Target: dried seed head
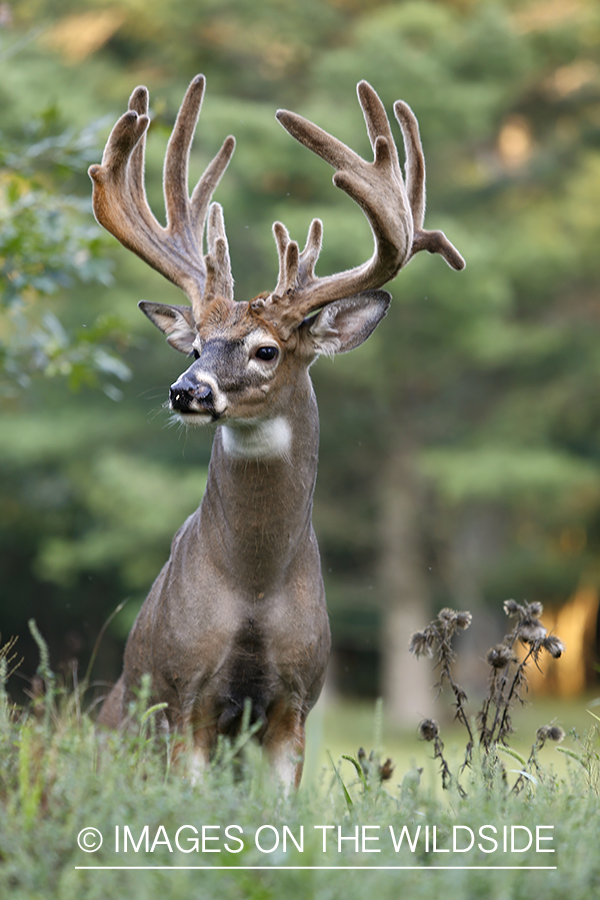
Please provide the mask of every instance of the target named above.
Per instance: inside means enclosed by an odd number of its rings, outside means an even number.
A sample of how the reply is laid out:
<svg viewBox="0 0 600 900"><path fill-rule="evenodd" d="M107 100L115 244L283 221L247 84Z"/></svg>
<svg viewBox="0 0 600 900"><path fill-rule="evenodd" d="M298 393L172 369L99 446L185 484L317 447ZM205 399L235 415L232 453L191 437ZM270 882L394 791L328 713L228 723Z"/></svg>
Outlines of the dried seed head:
<svg viewBox="0 0 600 900"><path fill-rule="evenodd" d="M539 744L543 745L543 744L548 738L551 726L542 726L537 730L536 735L536 740Z"/></svg>
<svg viewBox="0 0 600 900"><path fill-rule="evenodd" d="M432 646L432 635L425 632L415 632L411 637L409 644L409 651L415 655L418 658L425 655L430 657L433 655Z"/></svg>
<svg viewBox="0 0 600 900"><path fill-rule="evenodd" d="M526 606L526 611L530 616L535 617L540 617L543 613L543 605L538 602L532 602Z"/></svg>
<svg viewBox="0 0 600 900"><path fill-rule="evenodd" d="M394 766L391 758L387 758L384 763L379 766L379 776L381 781L388 780L391 778L395 767Z"/></svg>
<svg viewBox="0 0 600 900"><path fill-rule="evenodd" d="M522 609L519 604L517 604L515 600L511 599L505 601L503 605L504 610L507 616L512 617L518 614Z"/></svg>
<svg viewBox="0 0 600 900"><path fill-rule="evenodd" d="M564 739L565 733L561 726L554 725L546 725L539 728L536 734L536 740L539 746L543 747L544 743L548 740L559 743Z"/></svg>
<svg viewBox="0 0 600 900"><path fill-rule="evenodd" d="M457 628L462 630L466 630L470 626L472 619L472 614L468 611L462 611L457 613L456 622Z"/></svg>
<svg viewBox="0 0 600 900"><path fill-rule="evenodd" d="M546 638L547 632L545 628L537 618L527 616L520 624L518 628L518 635L520 640L524 643L532 644L543 641Z"/></svg>
<svg viewBox="0 0 600 900"><path fill-rule="evenodd" d="M449 608L443 608L438 614L439 621L449 624L455 624L458 614L456 611Z"/></svg>
<svg viewBox="0 0 600 900"><path fill-rule="evenodd" d="M458 611L448 608L444 608L438 614L437 621L442 628L446 637L451 636L457 628L463 630L469 627L472 617L470 612L466 611Z"/></svg>
<svg viewBox="0 0 600 900"><path fill-rule="evenodd" d="M514 659L511 649L502 643L488 650L487 661L490 666L496 669L502 669L509 665Z"/></svg>
<svg viewBox="0 0 600 900"><path fill-rule="evenodd" d="M429 741L435 740L439 734L439 728L434 719L423 719L419 726L419 735L422 740Z"/></svg>
<svg viewBox="0 0 600 900"><path fill-rule="evenodd" d="M559 658L566 649L564 644L556 635L547 635L542 642L542 647L554 658Z"/></svg>

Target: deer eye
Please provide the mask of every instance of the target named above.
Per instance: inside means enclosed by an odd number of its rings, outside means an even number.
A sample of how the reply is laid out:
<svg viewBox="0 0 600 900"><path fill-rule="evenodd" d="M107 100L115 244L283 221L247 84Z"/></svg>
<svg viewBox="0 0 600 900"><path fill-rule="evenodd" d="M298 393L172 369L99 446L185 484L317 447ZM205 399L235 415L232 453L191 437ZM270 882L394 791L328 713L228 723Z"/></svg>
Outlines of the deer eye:
<svg viewBox="0 0 600 900"><path fill-rule="evenodd" d="M258 348L255 353L255 357L263 361L272 361L277 358L279 352L277 348L273 346L264 346Z"/></svg>

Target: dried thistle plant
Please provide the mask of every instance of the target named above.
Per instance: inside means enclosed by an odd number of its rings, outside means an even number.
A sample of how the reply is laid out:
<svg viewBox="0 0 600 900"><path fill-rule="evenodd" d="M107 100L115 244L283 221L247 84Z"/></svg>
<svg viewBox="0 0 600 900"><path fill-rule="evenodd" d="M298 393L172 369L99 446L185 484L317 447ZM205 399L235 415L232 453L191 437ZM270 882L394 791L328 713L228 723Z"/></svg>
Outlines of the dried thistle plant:
<svg viewBox="0 0 600 900"><path fill-rule="evenodd" d="M531 770L535 769L537 775L541 778L542 772L538 757L539 750L545 745L547 741L558 743L562 742L565 736L565 732L561 727L552 723L541 727L536 731L536 737L526 764L526 769L521 771L512 789L513 794L519 793L523 788Z"/></svg>
<svg viewBox="0 0 600 900"><path fill-rule="evenodd" d="M455 681L452 672L452 666L457 658L452 646L452 638L457 631L466 630L472 622L472 613L443 608L435 620L422 632L417 632L412 635L408 649L418 657L424 655L431 657L437 656L436 666L439 670L439 678L435 685L439 695L448 683L454 695L455 718L463 724L467 731L468 737L463 768L471 762L474 739L470 723L466 712L467 694ZM450 776L445 761L436 748L436 756L442 760L443 781Z"/></svg>
<svg viewBox="0 0 600 900"><path fill-rule="evenodd" d="M523 694L527 688L526 668L532 663L539 668L539 658L544 651L554 658L559 658L565 650L563 642L556 636L548 633L540 620L543 610L541 603L520 604L508 599L504 604L505 615L516 620L513 628L500 643L488 651L487 660L490 670L488 690L475 720L485 766L498 745L506 746L508 737L512 731L511 711L516 703L524 703ZM437 657L436 666L441 671L436 686L439 694L448 683L454 695L455 718L465 726L468 736L462 770L472 763L474 736L466 711L467 694L454 680L451 667L457 658L451 643L455 632L468 628L472 618L470 613L443 609L434 621L421 632L413 633L408 649L417 656ZM420 738L434 743L434 757L440 760L443 787L448 787L452 775L443 754L443 744L439 736L439 729L434 720L426 719L419 725ZM538 731L527 766L537 766L537 753L547 740L562 741L563 731L557 726L545 726ZM517 655L516 646L520 643L528 649L521 661ZM523 786L522 774L514 787L518 790ZM458 791L465 793L457 780Z"/></svg>
<svg viewBox="0 0 600 900"><path fill-rule="evenodd" d="M444 745L439 735L439 727L436 721L432 719L423 719L419 726L419 735L420 739L428 742L432 742L434 747L434 759L440 760L440 770L443 788L447 790L452 779L451 772L443 753ZM464 796L464 791L458 783L458 790Z"/></svg>
<svg viewBox="0 0 600 900"><path fill-rule="evenodd" d="M544 610L541 603L520 604L508 599L504 604L504 611L508 617L516 619L514 627L504 638L503 642L490 650L487 657L491 670L488 690L477 718L480 742L486 752L498 743L503 744L512 731L511 710L516 703L524 703L523 693L527 688L526 669L532 661L539 669L539 659L542 652L546 651L554 658L560 657L566 647L556 635L549 635L539 619ZM529 649L520 663L514 648L519 642Z"/></svg>
<svg viewBox="0 0 600 900"><path fill-rule="evenodd" d="M358 749L357 758L364 775L368 778L374 776L380 782L391 779L395 767L391 758L388 758L382 763L376 753L372 750L367 758L366 751L362 747Z"/></svg>

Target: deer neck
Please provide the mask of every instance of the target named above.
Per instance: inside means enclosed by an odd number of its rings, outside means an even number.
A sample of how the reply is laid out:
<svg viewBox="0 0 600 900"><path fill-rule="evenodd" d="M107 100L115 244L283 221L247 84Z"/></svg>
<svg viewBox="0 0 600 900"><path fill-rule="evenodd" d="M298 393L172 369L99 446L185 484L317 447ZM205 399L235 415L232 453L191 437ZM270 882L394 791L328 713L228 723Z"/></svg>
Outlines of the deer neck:
<svg viewBox="0 0 600 900"><path fill-rule="evenodd" d="M257 592L266 591L285 576L287 569L306 549L312 534L311 513L317 466L319 431L317 404L309 377L304 386L295 389L286 408L270 417L241 425L223 425L218 428L214 439L206 489L200 512L203 540L209 541L212 560L231 577L246 585L252 585Z"/></svg>

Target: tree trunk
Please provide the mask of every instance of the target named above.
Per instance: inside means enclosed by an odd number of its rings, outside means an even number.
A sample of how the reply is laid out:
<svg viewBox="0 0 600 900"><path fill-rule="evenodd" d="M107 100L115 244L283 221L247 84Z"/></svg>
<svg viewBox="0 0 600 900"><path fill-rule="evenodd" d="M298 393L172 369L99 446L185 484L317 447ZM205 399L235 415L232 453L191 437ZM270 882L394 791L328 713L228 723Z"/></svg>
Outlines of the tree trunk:
<svg viewBox="0 0 600 900"><path fill-rule="evenodd" d="M433 701L431 666L426 660L418 661L407 649L412 632L424 629L431 619L430 601L426 565L423 552L422 527L423 492L414 464L412 455L406 449L397 447L390 454L382 480L380 576L384 601L382 643L382 693L384 698L386 715L395 725L413 729L421 719L432 715Z"/></svg>

